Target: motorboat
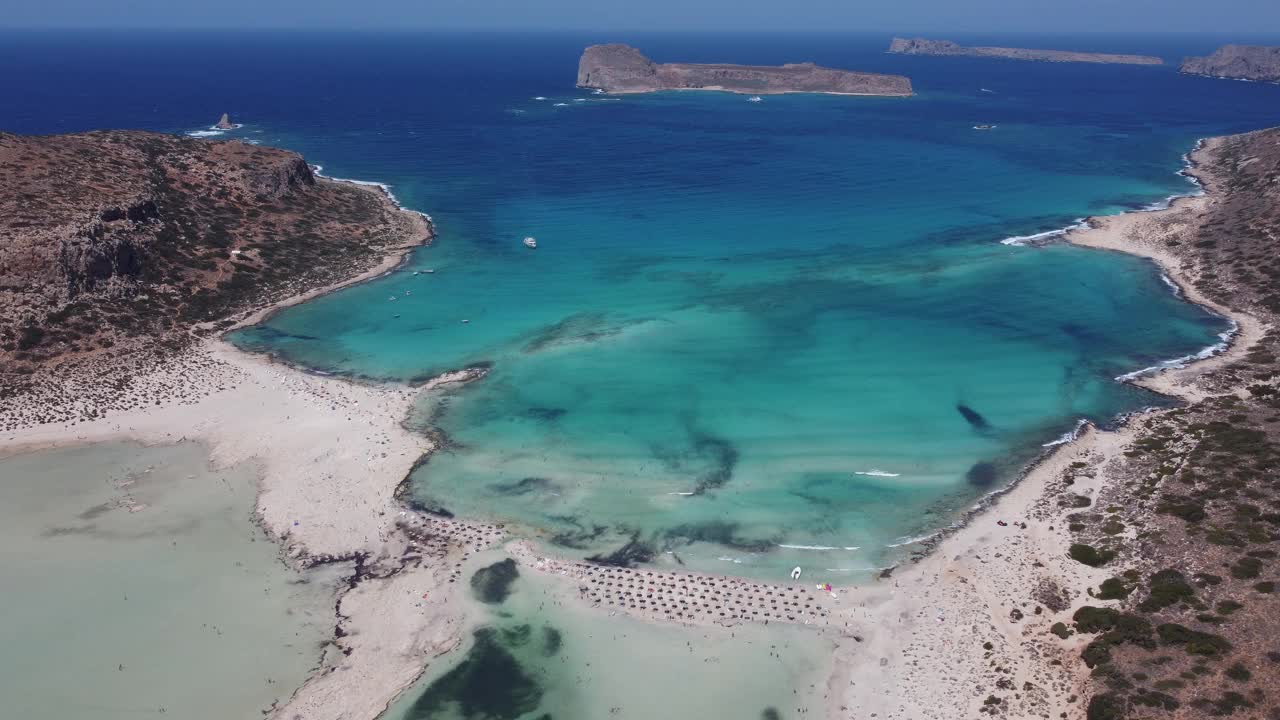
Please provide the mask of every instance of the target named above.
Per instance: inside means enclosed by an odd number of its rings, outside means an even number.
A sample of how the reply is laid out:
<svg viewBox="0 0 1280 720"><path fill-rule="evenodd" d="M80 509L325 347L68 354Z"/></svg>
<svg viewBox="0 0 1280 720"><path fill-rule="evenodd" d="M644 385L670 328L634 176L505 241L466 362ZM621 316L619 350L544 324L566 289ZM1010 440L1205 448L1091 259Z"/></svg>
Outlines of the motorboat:
<svg viewBox="0 0 1280 720"><path fill-rule="evenodd" d="M531 249L537 249L537 240L533 237L525 237L523 240L523 244L527 247Z"/></svg>

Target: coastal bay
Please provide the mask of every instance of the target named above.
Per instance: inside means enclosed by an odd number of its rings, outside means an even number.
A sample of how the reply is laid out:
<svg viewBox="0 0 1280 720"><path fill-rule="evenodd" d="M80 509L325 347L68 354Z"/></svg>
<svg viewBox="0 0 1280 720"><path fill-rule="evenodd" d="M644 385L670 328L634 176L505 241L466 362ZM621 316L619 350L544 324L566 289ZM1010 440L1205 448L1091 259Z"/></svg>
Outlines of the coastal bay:
<svg viewBox="0 0 1280 720"><path fill-rule="evenodd" d="M1026 388L1063 381L1069 398L1119 391L1125 400L1092 407L1099 427L1124 410L1244 393L1234 380L1205 378L1249 355L1267 329L1220 294L1199 294L1185 246L1200 226L1189 220L1221 202L1224 186L1209 180L1207 197L1175 201L1171 209L1088 221L1098 229L1067 235L1071 241L1157 257L1165 272L1141 259L1058 245L1020 247L997 242L1062 226L1090 202L1064 203L1066 216L1010 213L969 235L911 229L911 242L952 246L894 267L891 242L866 221L856 249L767 252L769 246L814 230L747 213L721 230L738 239L731 248L678 232L696 214L668 202L669 217L602 213L576 234L554 215L595 200L578 190L556 199L546 182L479 221L436 209L423 185L395 182L397 195L441 218L446 244L406 257L402 248L361 277L371 281L331 295L350 276L280 303L248 308L220 327L260 323L234 336L237 345L277 353L286 363L202 338L177 360L138 378L106 415L29 427L31 415L6 404L5 453L132 438L155 444L198 438L219 469L251 463L261 490L254 513L295 572L328 571L341 577L329 660L274 713L279 717L405 718L425 692L428 715L457 700L435 683L474 671L484 629L525 666L546 647L520 641L523 625L563 630L562 667L544 677L548 706L567 713L608 711L608 693L625 696L625 711L711 712L719 680L702 680L656 700L628 682L651 654L698 639L690 661L707 665L732 654L736 673L768 672L775 653L758 654L766 642L784 644L790 676L773 678L740 697L744 713L875 712L881 717L945 717L998 705L1009 714L1084 713L1086 697L1103 695L1079 660L1088 632L1061 639L1049 628L1068 621L1119 568L1093 568L1067 555L1080 532L1079 500L1107 497L1128 479L1120 467L1149 430L1180 411L1143 412L1118 429L1087 427L1051 454L1042 447L1076 426L1074 405L1039 424L989 409L943 373L920 407L937 406L976 446L1001 459L997 482L944 499L917 526L861 527L868 547L920 529L906 550L878 555L853 585L824 560L863 549L824 542L849 537L856 527L803 528L790 549L749 543L770 533L745 533L717 522L789 523L751 514L765 480L808 455L826 456L832 477L852 475L839 453L869 461L850 480L897 498L926 489L893 472L903 454L875 456L841 436L820 448L778 443L771 458L751 455L780 417L801 424L797 408L823 407L805 388L830 392L852 355L876 382L892 382L891 360L936 351L916 344L876 365L870 345L895 338L875 324L858 325L854 343L786 375L793 358L822 356L820 338L842 337L840 322L804 323L813 306L873 304L879 292L906 304L905 318L967 288L977 289L960 314L1029 331L1008 308L1023 303L1026 322L1055 316L1057 305L1080 298L1088 321L1056 327L1080 344L1049 373L1027 371ZM575 245L584 254L632 253L604 267L619 293L658 289L656 301L604 319L573 312L603 284L565 255L543 252L610 232L625 242ZM716 345L784 377L776 389L744 370L722 386L665 381L660 374L623 375L629 364L671 370L670 358L688 356L722 368ZM611 406L620 397L641 397L653 393L652 407L634 403L620 409L649 423L696 388L698 404L662 431L680 439L649 459ZM468 590L478 571L509 557L522 573L506 617L485 612ZM1106 193L1127 187L1136 206L1188 188L1174 174L1175 142L1157 180L1102 185L1092 206L1109 212L1124 206ZM975 386L1009 375L1002 356L1045 341L976 345L971 356L954 356ZM1214 358L1122 385L1114 378L1203 348L1231 325L1238 327L1231 346ZM1108 320L1120 322L1134 349L1083 362L1101 344L1083 339ZM618 554L623 569L582 562L582 555L632 546L632 528L651 556ZM611 508L609 481L655 482L637 502ZM760 328L792 327L797 343L734 345ZM665 582L657 604L602 591L626 571L629 593ZM533 225L543 241L536 253L498 242L511 228ZM699 580L725 585L712 611L689 616ZM801 593L821 614L772 614L781 593ZM628 112L687 110L686 100L646 99ZM391 179L340 154L338 174ZM937 476L963 477L974 461L965 448ZM850 436L847 415L815 413L814 422ZM697 664L671 663L672 684L701 677ZM1051 190L1072 196L1092 173L1066 176ZM748 418L744 425L724 424L703 407L720 406ZM773 701L779 691L811 685L795 706ZM574 508L569 537L546 520ZM942 440L921 423L912 442L920 448ZM793 562L805 566L802 581L779 582ZM1266 601L1249 597L1247 612L1265 615ZM668 259L637 257L645 241ZM753 394L749 418L731 399ZM722 636L751 636L749 653ZM1007 296L991 288L1035 280ZM742 564L711 555L728 546ZM591 377L605 367L617 389ZM621 228L647 226L643 242ZM878 422L881 404L859 403ZM715 108L722 99L703 98L692 107ZM1084 289L1048 292L1054 281ZM817 213L836 228L849 223Z"/></svg>

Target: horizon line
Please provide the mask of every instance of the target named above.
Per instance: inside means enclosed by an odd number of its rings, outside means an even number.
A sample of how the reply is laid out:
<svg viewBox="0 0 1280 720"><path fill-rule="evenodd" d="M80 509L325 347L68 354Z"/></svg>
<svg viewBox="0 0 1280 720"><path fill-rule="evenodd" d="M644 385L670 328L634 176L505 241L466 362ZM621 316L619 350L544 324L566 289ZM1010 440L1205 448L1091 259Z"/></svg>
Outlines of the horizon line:
<svg viewBox="0 0 1280 720"><path fill-rule="evenodd" d="M1280 38L1280 32L1215 30L1207 31L1135 29L1043 30L1015 29L993 30L955 29L945 30L862 29L852 30L834 30L825 28L773 30L742 28L669 29L643 28L619 29L615 28L487 27L468 26L438 27L373 26L365 27L316 27L302 28L294 26L208 26L186 25L165 26L83 25L40 25L8 26L0 24L0 32L268 32L295 34L331 33L346 34L379 33L383 34L470 33L510 34L514 33L555 34L595 33L689 35L843 35L848 36L915 35L1017 35L1068 36L1104 36L1125 35L1203 37L1230 35L1258 38Z"/></svg>

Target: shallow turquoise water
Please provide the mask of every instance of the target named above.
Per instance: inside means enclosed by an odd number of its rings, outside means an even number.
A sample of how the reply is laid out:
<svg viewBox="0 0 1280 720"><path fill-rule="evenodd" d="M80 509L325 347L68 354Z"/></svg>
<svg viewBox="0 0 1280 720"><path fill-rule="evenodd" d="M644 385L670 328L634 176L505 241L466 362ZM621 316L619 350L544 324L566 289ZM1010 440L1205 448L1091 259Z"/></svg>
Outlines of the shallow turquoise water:
<svg viewBox="0 0 1280 720"><path fill-rule="evenodd" d="M997 241L1063 226L1078 217L1144 205L1191 188L1175 171L1196 137L1264 126L1280 113L1280 96L1270 87L1181 77L1170 67L1097 67L886 56L883 37L265 35L249 37L102 38L34 48L22 37L5 47L17 70L2 81L10 130L44 131L116 125L195 131L226 110L245 127L230 136L299 149L331 175L389 182L405 204L434 214L441 237L406 272L284 312L234 340L323 371L408 381L476 363L492 363L492 374L468 388L425 399L417 418L453 440L415 476L415 495L423 504L523 524L528 531L579 555L607 554L633 539L656 560L771 577L801 563L856 580L913 547L892 547L952 521L1083 416L1103 421L1158 399L1112 381L1113 376L1215 343L1223 322L1176 300L1143 261L1071 248L1016 248ZM682 93L612 99L572 90L573 67L583 44L628 39L659 58L771 63L808 58L828 65L910 74L919 94L909 99L770 97L758 104L733 95ZM1042 40L1041 44L1179 56L1205 50L1186 39L1096 37ZM94 68L107 61L131 82L102 83ZM226 58L220 73L202 72L208 57ZM536 252L519 244L526 234L540 239ZM51 83L47 65L67 68ZM190 110L212 103L208 119Z"/></svg>
<svg viewBox="0 0 1280 720"><path fill-rule="evenodd" d="M269 350L319 370L383 379L416 380L469 365L492 365L483 382L425 397L416 421L447 436L451 445L415 473L414 495L424 506L514 523L571 554L603 557L634 540L651 560L767 577L814 565L835 579L862 579L916 548L907 542L947 525L1084 417L1101 422L1160 399L1112 380L1116 375L1216 343L1224 322L1174 298L1146 261L1069 247L1027 248L1001 245L999 239L1058 227L1083 214L1113 212L1193 189L1179 176L1177 134L1147 138L1138 152L1128 134L1108 131L1096 115L1061 124L1009 123L984 134L949 119L964 104L977 120L986 98L936 92L907 101L785 96L754 105L727 94L674 94L618 100L574 93L539 101L519 97L483 123L485 142L512 152L493 178L468 174L466 187L436 187L430 171L395 185L404 200L427 210L439 199L441 240L394 276L284 312L235 338L244 348ZM541 239L536 252L520 245L524 234ZM445 183L463 183L459 173L444 172ZM975 426L958 406L982 416Z"/></svg>

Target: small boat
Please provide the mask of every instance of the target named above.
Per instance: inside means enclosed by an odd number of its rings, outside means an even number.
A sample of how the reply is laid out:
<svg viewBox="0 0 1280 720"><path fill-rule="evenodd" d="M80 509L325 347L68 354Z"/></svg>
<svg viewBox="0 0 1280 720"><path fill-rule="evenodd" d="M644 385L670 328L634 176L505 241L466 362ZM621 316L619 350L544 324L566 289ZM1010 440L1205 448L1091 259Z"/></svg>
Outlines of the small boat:
<svg viewBox="0 0 1280 720"><path fill-rule="evenodd" d="M531 237L525 237L523 240L523 244L527 247L533 249L537 249L537 242L535 238Z"/></svg>
<svg viewBox="0 0 1280 720"><path fill-rule="evenodd" d="M749 103L750 102L761 102L762 100L761 96L755 95L748 98Z"/></svg>
<svg viewBox="0 0 1280 720"><path fill-rule="evenodd" d="M978 130L983 130L985 131L994 129L998 126L991 124L981 124L973 126L973 129Z"/></svg>

